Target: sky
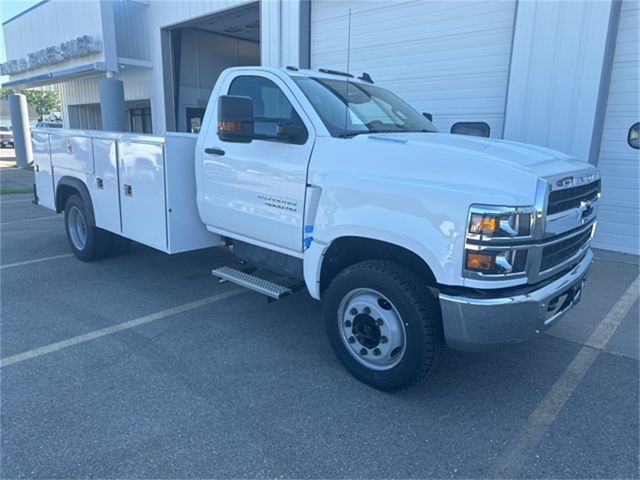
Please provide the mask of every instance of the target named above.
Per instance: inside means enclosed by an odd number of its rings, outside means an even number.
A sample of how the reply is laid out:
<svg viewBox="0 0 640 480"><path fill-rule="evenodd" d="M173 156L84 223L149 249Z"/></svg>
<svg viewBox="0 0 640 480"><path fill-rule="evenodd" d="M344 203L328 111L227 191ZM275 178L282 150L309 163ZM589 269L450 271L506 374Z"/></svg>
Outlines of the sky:
<svg viewBox="0 0 640 480"><path fill-rule="evenodd" d="M25 10L38 3L41 0L0 0L0 22L2 23ZM3 33L0 37L0 63L7 61L4 42L4 36ZM0 83L8 82L8 77L0 77Z"/></svg>

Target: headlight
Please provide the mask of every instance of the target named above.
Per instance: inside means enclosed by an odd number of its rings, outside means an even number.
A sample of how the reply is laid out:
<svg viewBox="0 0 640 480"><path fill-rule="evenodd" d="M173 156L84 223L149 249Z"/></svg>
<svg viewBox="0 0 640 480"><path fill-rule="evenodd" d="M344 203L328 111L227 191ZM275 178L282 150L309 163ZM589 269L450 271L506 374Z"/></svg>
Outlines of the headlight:
<svg viewBox="0 0 640 480"><path fill-rule="evenodd" d="M477 272L486 275L507 275L525 272L527 255L527 250L523 249L519 250L498 250L486 251L488 250L477 251L466 249L465 269L468 271Z"/></svg>
<svg viewBox="0 0 640 480"><path fill-rule="evenodd" d="M465 275L474 278L483 278L489 277L500 278L526 275L528 248L523 246L524 240L531 239L533 229L534 211L533 207L509 207L472 205L469 212L466 240L464 266Z"/></svg>
<svg viewBox="0 0 640 480"><path fill-rule="evenodd" d="M528 237L531 233L532 213L531 209L503 207L479 206L472 206L469 214L468 233L467 238L474 240L485 240L493 238L497 238L512 239L520 237Z"/></svg>

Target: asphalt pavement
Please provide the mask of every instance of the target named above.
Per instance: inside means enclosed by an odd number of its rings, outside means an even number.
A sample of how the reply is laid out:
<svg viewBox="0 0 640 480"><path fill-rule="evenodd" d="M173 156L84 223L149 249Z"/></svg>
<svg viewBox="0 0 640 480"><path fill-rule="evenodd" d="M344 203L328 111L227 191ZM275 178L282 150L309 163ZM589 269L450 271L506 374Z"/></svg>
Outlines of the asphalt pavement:
<svg viewBox="0 0 640 480"><path fill-rule="evenodd" d="M126 255L86 264L69 254L62 217L32 203L30 194L0 195L0 273L1 291L0 348L1 478L19 478L638 478L638 391L639 387L637 257L598 253L581 303L554 328L533 341L490 352L467 354L446 350L438 369L420 385L395 393L381 393L355 380L339 364L325 336L320 304L302 292L277 302L214 280L209 270L229 260L223 252L211 249L171 256L137 245Z"/></svg>

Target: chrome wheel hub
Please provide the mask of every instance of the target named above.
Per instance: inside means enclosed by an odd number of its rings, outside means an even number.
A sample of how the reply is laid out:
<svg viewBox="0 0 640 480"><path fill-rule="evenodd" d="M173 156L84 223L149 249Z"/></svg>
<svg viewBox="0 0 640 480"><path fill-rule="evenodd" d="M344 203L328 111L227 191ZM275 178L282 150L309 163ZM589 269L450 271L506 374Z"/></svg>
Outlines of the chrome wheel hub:
<svg viewBox="0 0 640 480"><path fill-rule="evenodd" d="M68 225L69 235L74 247L78 250L82 250L85 248L87 239L87 230L83 215L79 208L74 206L70 210L68 214Z"/></svg>
<svg viewBox="0 0 640 480"><path fill-rule="evenodd" d="M358 362L369 368L380 371L390 369L396 366L403 358L406 346L406 334L403 322L397 310L391 302L380 293L372 289L361 288L351 291L343 298L338 310L338 326L342 340L348 351Z"/></svg>

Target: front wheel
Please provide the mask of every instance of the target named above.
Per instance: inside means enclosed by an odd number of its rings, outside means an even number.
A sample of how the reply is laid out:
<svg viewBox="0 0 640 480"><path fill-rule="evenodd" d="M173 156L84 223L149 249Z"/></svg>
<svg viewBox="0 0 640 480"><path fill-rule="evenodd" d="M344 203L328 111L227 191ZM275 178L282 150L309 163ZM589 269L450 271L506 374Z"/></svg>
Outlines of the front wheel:
<svg viewBox="0 0 640 480"><path fill-rule="evenodd" d="M354 265L341 272L332 282L326 294L325 313L326 328L334 351L344 365L356 378L377 389L392 390L415 383L425 377L433 368L443 344L440 312L436 301L422 280L412 272L401 265L389 261L373 260Z"/></svg>
<svg viewBox="0 0 640 480"><path fill-rule="evenodd" d="M103 257L107 254L111 241L111 235L110 233L95 226L88 217L86 208L79 195L71 195L67 200L65 206L65 226L68 239L71 249L77 258L86 262L96 260Z"/></svg>

